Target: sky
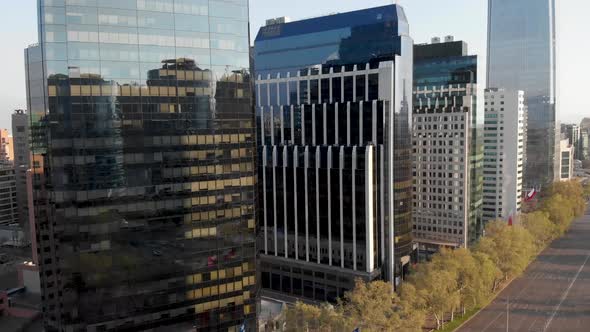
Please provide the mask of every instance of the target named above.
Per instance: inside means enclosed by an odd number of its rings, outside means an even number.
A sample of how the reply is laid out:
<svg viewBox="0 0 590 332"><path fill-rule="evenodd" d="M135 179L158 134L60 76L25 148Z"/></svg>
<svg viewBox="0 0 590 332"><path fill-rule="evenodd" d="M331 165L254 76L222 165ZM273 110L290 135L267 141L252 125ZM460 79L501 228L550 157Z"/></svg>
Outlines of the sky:
<svg viewBox="0 0 590 332"><path fill-rule="evenodd" d="M586 95L588 80L590 76L590 22L586 17L590 9L590 0L557 0L560 5L558 35L559 118L563 122L578 122L585 116L590 117L590 100ZM410 25L411 36L416 43L430 42L430 37L452 35L457 39L468 42L470 53L480 56L480 72L484 73L487 27L487 0L397 0L405 9ZM14 109L26 108L23 50L29 45L37 42L37 25L36 0L11 0L10 7L4 6L0 14L0 39L2 46L0 53L0 61L6 65L3 70L5 79L0 80L0 128L11 128L10 117ZM251 32L253 38L266 19L287 15L293 19L301 19L389 4L395 0L250 0L250 10ZM484 82L482 75L479 81ZM10 0L0 0L4 3Z"/></svg>

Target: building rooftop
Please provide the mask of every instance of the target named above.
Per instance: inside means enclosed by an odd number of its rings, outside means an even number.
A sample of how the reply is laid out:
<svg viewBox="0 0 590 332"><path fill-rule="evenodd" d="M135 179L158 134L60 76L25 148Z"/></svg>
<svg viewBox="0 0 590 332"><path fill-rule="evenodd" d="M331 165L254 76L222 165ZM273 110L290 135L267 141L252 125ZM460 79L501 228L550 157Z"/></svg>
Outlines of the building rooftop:
<svg viewBox="0 0 590 332"><path fill-rule="evenodd" d="M454 41L432 43L430 44L420 44L414 45L414 60L422 60L436 58L447 57L468 56L468 46L466 42L462 41L456 41L452 40Z"/></svg>
<svg viewBox="0 0 590 332"><path fill-rule="evenodd" d="M397 5L388 5L379 7L372 8L348 12L313 18L274 24L265 26L260 29L256 38L256 42L260 41L305 34L322 31L336 30L353 26L360 26L385 21L398 22L407 24L407 20L403 8Z"/></svg>

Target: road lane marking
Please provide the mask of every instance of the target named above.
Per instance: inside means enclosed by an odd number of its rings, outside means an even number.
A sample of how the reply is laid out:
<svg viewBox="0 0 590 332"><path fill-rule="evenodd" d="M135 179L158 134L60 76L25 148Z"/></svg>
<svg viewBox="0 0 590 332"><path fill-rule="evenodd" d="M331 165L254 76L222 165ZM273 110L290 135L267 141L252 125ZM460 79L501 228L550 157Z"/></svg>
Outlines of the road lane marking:
<svg viewBox="0 0 590 332"><path fill-rule="evenodd" d="M535 279L526 278L527 274L527 270L530 274L535 268L539 268L539 270L544 270L541 268L554 263L549 263L555 258L559 256L555 248L547 247L539 256L539 257L547 251L547 256L551 258L546 261L547 262L542 262L537 259L526 269L523 275L513 280L498 296L487 308L491 307L495 304L502 292L508 291L509 293L509 288L519 281L523 283L519 292L512 297L516 300L520 299L521 294L528 290L530 286L534 284ZM501 317L505 315L505 312L502 311L488 324L486 326L481 332L485 332ZM556 251L549 255L548 251ZM538 267L533 267L534 264L538 265Z"/></svg>
<svg viewBox="0 0 590 332"><path fill-rule="evenodd" d="M519 300L522 293L528 290L528 289L534 282L532 281L537 281L542 274L544 270L543 268L549 265L555 264L552 260L558 256L561 256L559 248L554 248L553 246L557 241L562 240L570 234L566 234L564 238L554 241L540 253L522 275L514 280L504 289L498 295L491 303L475 315L472 321L476 321L478 317L484 316L486 309L490 309L499 301L499 297L503 292L508 291L509 293L509 288L513 286L515 282L521 281L524 285L514 298ZM497 319L506 314L501 312L487 324L481 332L485 332L487 330L495 323ZM543 262L538 259L543 256L547 256L547 261ZM466 329L468 324L461 326L460 330ZM541 309L534 309L537 311L541 312ZM567 232L570 233L571 229Z"/></svg>
<svg viewBox="0 0 590 332"><path fill-rule="evenodd" d="M590 258L590 253L589 253L586 258L584 262L580 267L571 283L564 293L559 303L553 312L546 324L543 331L546 331L560 308L562 304L569 294L570 291L572 287L578 278L581 272Z"/></svg>

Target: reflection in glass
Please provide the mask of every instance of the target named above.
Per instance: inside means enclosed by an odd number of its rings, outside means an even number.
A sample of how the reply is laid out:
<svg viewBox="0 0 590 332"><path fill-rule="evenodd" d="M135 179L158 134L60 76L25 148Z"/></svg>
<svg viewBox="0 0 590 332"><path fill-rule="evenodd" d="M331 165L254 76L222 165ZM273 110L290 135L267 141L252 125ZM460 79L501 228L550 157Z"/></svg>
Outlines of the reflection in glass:
<svg viewBox="0 0 590 332"><path fill-rule="evenodd" d="M208 17L208 0L99 0L40 0L40 46L27 48L27 83L33 150L35 215L40 249L45 331L159 329L174 331L190 329L235 330L245 322L249 332L255 328L255 269L254 222L255 148L247 35L222 30L216 22L215 60L212 64ZM247 1L222 15L228 27L247 26Z"/></svg>
<svg viewBox="0 0 590 332"><path fill-rule="evenodd" d="M556 51L555 0L545 1L523 0L519 1L505 0L490 0L488 11L489 18L488 65L488 88L504 88L515 91L524 90L528 107L527 140L524 186L538 188L552 182L559 171L554 172L558 158L554 149L558 149L560 132L556 125L557 117L556 102L556 78L555 57Z"/></svg>

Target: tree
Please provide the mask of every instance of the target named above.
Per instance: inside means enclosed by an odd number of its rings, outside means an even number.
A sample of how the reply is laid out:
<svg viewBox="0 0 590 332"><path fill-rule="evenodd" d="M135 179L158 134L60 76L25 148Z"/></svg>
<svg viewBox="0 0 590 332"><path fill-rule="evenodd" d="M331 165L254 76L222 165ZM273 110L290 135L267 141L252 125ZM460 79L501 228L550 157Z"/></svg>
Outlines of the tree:
<svg viewBox="0 0 590 332"><path fill-rule="evenodd" d="M551 185L548 192L549 196L553 196L558 194L568 198L579 197L583 197L584 189L580 182L575 180L571 180L573 181L556 182Z"/></svg>
<svg viewBox="0 0 590 332"><path fill-rule="evenodd" d="M570 181L562 182L557 182L552 185L549 190L549 197L552 198L560 194L562 198L567 201L568 206L572 209L573 217L579 217L584 214L585 209L584 188L579 181L575 180Z"/></svg>
<svg viewBox="0 0 590 332"><path fill-rule="evenodd" d="M400 288L401 308L400 312L401 324L399 327L399 331L422 331L422 327L425 323L425 316L424 301L419 295L417 290L413 284L409 282L403 282Z"/></svg>
<svg viewBox="0 0 590 332"><path fill-rule="evenodd" d="M549 216L546 212L541 211L537 211L532 213L522 215L521 218L522 225L528 230L533 237L537 250L540 250L546 246L550 242L558 236L559 231L555 224L550 221Z"/></svg>
<svg viewBox="0 0 590 332"><path fill-rule="evenodd" d="M464 314L467 309L471 309L477 306L484 300L491 290L490 285L483 282L485 277L482 272L480 265L481 262L477 260L470 250L462 248L452 251L446 250L441 252L441 257L447 257L440 263L445 264L440 267L454 270L457 277L457 286L462 308Z"/></svg>
<svg viewBox="0 0 590 332"><path fill-rule="evenodd" d="M586 200L590 199L590 182L583 186L583 196Z"/></svg>
<svg viewBox="0 0 590 332"><path fill-rule="evenodd" d="M559 235L563 235L568 228L575 215L574 214L573 204L565 198L560 194L555 194L545 200L542 205L542 210L548 214L551 221L556 225Z"/></svg>
<svg viewBox="0 0 590 332"><path fill-rule="evenodd" d="M440 270L435 264L428 263L417 266L415 273L409 278L416 288L418 295L422 300L427 313L431 314L436 319L437 329L440 329L444 323L444 314L452 312L459 305L460 301L457 290L457 279L454 271L444 270Z"/></svg>
<svg viewBox="0 0 590 332"><path fill-rule="evenodd" d="M516 276L526 268L535 252L534 242L530 233L522 227L517 225L513 226L509 226L503 221L490 222L486 227L486 236L481 239L475 248L476 252L486 253L494 263L501 270L504 279Z"/></svg>
<svg viewBox="0 0 590 332"><path fill-rule="evenodd" d="M310 331L325 332L351 330L350 320L344 318L340 312L336 310L333 306L326 304L319 306L305 304L301 302L297 302L294 306L286 308L285 319L286 330L295 332L300 331Z"/></svg>
<svg viewBox="0 0 590 332"><path fill-rule="evenodd" d="M487 254L480 252L474 252L473 256L479 269L479 277L476 281L480 284L477 288L480 292L474 294L474 297L477 301L478 305L483 304L491 294L495 292L499 283L502 273Z"/></svg>
<svg viewBox="0 0 590 332"><path fill-rule="evenodd" d="M410 302L405 302L400 299L397 294L392 291L392 286L386 282L378 281L367 283L358 279L355 283L355 288L351 291L346 293L340 307L343 316L350 320L353 328L359 328L363 331L420 331L423 323L419 316L413 316L412 310L409 306ZM408 324L408 320L413 321L418 324L412 326Z"/></svg>

